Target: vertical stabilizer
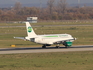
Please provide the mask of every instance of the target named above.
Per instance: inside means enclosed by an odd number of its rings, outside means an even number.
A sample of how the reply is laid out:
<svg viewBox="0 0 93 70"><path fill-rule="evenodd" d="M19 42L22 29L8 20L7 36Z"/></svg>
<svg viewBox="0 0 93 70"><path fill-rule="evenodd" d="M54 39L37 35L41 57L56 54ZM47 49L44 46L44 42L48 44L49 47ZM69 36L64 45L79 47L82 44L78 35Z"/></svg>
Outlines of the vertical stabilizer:
<svg viewBox="0 0 93 70"><path fill-rule="evenodd" d="M37 37L37 36L34 31L29 22L26 22L26 26L28 37L33 38L33 37Z"/></svg>

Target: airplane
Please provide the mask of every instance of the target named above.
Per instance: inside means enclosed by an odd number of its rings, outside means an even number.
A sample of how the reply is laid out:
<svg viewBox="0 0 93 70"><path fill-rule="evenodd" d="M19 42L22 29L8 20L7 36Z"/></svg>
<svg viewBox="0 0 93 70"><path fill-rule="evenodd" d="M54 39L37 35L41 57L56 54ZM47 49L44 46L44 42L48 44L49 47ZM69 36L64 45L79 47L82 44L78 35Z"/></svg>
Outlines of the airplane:
<svg viewBox="0 0 93 70"><path fill-rule="evenodd" d="M42 48L46 48L46 46L50 46L54 44L55 46L56 44L56 48L57 48L61 47L58 45L62 44L67 48L71 46L72 46L72 42L77 39L75 38L74 38L69 34L55 34L41 35L37 35L34 31L32 27L29 22L26 22L27 35L29 36L23 37L15 37L13 38L21 39L29 41L40 44L42 44Z"/></svg>

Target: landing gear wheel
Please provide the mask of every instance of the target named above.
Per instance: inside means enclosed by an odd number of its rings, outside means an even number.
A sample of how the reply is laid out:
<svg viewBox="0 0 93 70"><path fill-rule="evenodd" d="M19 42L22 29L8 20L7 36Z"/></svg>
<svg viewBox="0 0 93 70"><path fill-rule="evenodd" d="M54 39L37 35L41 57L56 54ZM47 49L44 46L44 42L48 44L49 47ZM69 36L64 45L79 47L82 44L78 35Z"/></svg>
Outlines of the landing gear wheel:
<svg viewBox="0 0 93 70"><path fill-rule="evenodd" d="M56 48L59 48L59 46L56 46Z"/></svg>
<svg viewBox="0 0 93 70"><path fill-rule="evenodd" d="M57 48L61 47L59 45L61 44L57 44L56 47Z"/></svg>
<svg viewBox="0 0 93 70"><path fill-rule="evenodd" d="M68 46L64 46L67 48L68 48Z"/></svg>
<svg viewBox="0 0 93 70"><path fill-rule="evenodd" d="M46 45L43 45L42 48L46 48Z"/></svg>

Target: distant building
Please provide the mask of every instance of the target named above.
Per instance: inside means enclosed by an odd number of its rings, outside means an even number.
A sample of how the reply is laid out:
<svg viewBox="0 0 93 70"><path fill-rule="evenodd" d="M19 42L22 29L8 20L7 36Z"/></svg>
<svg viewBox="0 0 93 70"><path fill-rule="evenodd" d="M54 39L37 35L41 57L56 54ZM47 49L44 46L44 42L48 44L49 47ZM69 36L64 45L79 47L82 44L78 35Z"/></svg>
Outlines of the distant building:
<svg viewBox="0 0 93 70"><path fill-rule="evenodd" d="M27 21L31 23L37 23L38 17L27 17Z"/></svg>

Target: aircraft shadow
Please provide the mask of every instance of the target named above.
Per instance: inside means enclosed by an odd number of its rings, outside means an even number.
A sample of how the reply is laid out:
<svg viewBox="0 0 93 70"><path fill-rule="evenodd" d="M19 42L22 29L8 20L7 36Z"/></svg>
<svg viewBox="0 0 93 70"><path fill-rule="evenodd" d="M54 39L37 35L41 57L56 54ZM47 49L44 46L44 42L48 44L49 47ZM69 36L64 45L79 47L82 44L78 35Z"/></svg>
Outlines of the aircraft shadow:
<svg viewBox="0 0 93 70"><path fill-rule="evenodd" d="M70 47L67 47L69 48L63 47L58 47L60 48L52 47L43 48L41 47L35 47L33 48L34 47L24 48L10 48L0 49L0 51L7 51L20 50L31 50L44 49L63 49L76 48L93 48L93 46L74 46Z"/></svg>

